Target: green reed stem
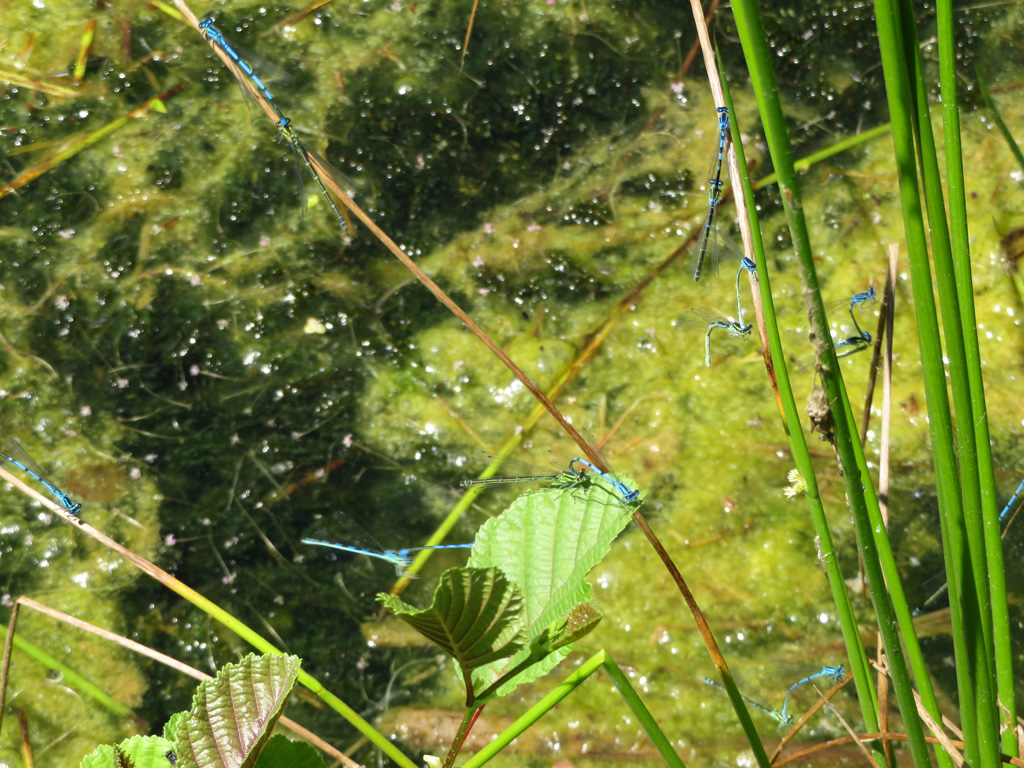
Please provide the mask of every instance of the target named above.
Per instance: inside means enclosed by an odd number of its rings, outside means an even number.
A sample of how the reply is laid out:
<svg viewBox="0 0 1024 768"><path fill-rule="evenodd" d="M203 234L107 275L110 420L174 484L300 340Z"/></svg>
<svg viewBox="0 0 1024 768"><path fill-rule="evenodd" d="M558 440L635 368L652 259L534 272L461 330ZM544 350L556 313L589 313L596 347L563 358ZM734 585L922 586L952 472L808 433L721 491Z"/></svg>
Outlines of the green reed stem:
<svg viewBox="0 0 1024 768"><path fill-rule="evenodd" d="M685 768L684 764L672 747L665 734L625 675L612 658L603 651L604 656L603 667L612 680L617 690L629 707L665 761L667 765Z"/></svg>
<svg viewBox="0 0 1024 768"><path fill-rule="evenodd" d="M1013 658L997 495L974 305L959 117L953 14L951 0L940 0L937 4L937 25L948 202L953 244L952 256L955 287L957 291L973 417L972 423L976 441L985 555L987 563L986 579L992 624L992 638L998 700L996 714L1002 722L1002 751L1011 756L1019 756L1019 745L1014 733L1016 705L1014 687ZM979 72L979 83L982 93L1023 169L1024 157L1008 132L990 98Z"/></svg>
<svg viewBox="0 0 1024 768"><path fill-rule="evenodd" d="M614 683L669 766L684 768L684 764L675 752L657 723L607 652L601 650L577 668L536 704L528 710L503 732L467 761L462 768L477 768L492 759L517 737L523 733L591 676L594 672L604 667L612 677Z"/></svg>
<svg viewBox="0 0 1024 768"><path fill-rule="evenodd" d="M874 486L865 482L864 490L867 503L866 508L875 546L896 617L902 634L908 661L914 674L922 704L936 722L942 722L935 694L913 622L912 612L905 596L899 572ZM859 471L862 477L869 477L869 470L863 448L859 440L852 441ZM844 382L840 381L844 410L850 420L848 427L855 434L857 429ZM936 747L935 753L940 768L953 768L953 760L943 749Z"/></svg>
<svg viewBox="0 0 1024 768"><path fill-rule="evenodd" d="M858 690L866 693L858 696L868 732L877 732L879 725L875 694L867 658L842 573L835 555L833 542L821 498L813 465L792 387L780 336L771 288L770 272L764 252L763 241L756 216L752 216L750 223L751 236L759 281L767 336L786 422L786 427L794 462L804 482L805 491L820 557L828 580L852 671ZM738 123L727 83L723 77L722 85L727 105L730 109L733 142L744 188L748 201L754 198Z"/></svg>
<svg viewBox="0 0 1024 768"><path fill-rule="evenodd" d="M980 92L985 103L991 112L993 119L1012 153L1020 166L1024 170L1024 153L1009 130L988 90L987 84L979 69L975 66L975 72ZM944 96L943 103L945 109L946 101ZM940 43L944 42L940 36ZM940 58L940 65L944 62Z"/></svg>
<svg viewBox="0 0 1024 768"><path fill-rule="evenodd" d="M923 122L913 106L926 96L918 78L917 99L907 72L917 70L915 34L900 29L912 28L913 16L906 4L903 11L889 0L875 0L876 19L892 125L895 153L909 254L919 341L927 402L946 568L950 587L950 604L965 757L969 763L989 765L992 758L992 732L979 737L979 729L989 730L994 700L980 701L981 691L987 688L992 669L984 643L985 632L979 606L978 563L968 562L978 545L964 547L968 526L975 535L978 531L977 522L964 520L957 459L954 452L954 433L950 411L928 254L915 159L915 144L934 156L934 148L914 142L929 142ZM959 325L960 319L955 294L951 308L948 301L949 288L941 284L953 278L948 264L937 263L942 246L938 242L936 270L945 307L947 340L957 338L948 325ZM941 186L928 169L930 162L922 162L933 232L941 205ZM980 494L976 483L968 478L968 492ZM962 454L970 464L976 461L975 455ZM960 408L963 395L953 392ZM961 355L957 365L965 366ZM969 420L963 430L971 429ZM979 686L978 676L985 678Z"/></svg>
<svg viewBox="0 0 1024 768"><path fill-rule="evenodd" d="M876 615L880 635L884 645L912 756L916 765L923 767L930 764L921 721L917 713L914 694L896 626L895 612L888 593L868 511L868 501L862 489L873 482L870 475L859 471L854 441L859 441L843 387L821 297L797 178L772 64L772 57L757 7L753 0L740 0L733 4L734 16L752 80L773 162L779 179L783 202L800 265L804 294L822 362L822 379L828 403L834 412L839 405L844 411L833 417L836 447L854 520L858 544ZM851 652L854 676L863 710L869 708L862 702L872 694L864 671L857 672L855 661L857 653Z"/></svg>
<svg viewBox="0 0 1024 768"><path fill-rule="evenodd" d="M978 413L972 394L960 302L962 297L972 305L973 295L958 294L942 184L933 132L912 9L903 1L900 5L906 67L914 72L913 93L916 103L916 125L918 132L918 158L924 189L935 276L937 285L954 412L955 448L961 486L958 506L949 509L950 525L965 532L970 569L963 573L962 594L964 648L971 663L975 700L963 710L965 717L973 707L979 746L988 756L988 760L998 760L998 715L996 706L991 609L989 605L985 544L982 516L981 465L987 464L992 483L986 494L998 536L997 510L987 431L984 449L980 446L975 424ZM976 371L977 386L982 383L979 366ZM980 405L984 408L983 393Z"/></svg>
<svg viewBox="0 0 1024 768"><path fill-rule="evenodd" d="M804 172L817 163L860 145L865 144L889 133L890 127L887 123L831 144L818 151L794 161L794 167L797 172ZM776 173L770 173L753 183L754 189L758 190L777 183L778 179Z"/></svg>
<svg viewBox="0 0 1024 768"><path fill-rule="evenodd" d="M134 718L135 715L131 708L115 700L93 683L17 633L13 633L13 647L34 659L43 667L60 673L63 682L89 697L116 715L127 718ZM0 640L5 640L8 635L8 629L0 625Z"/></svg>
<svg viewBox="0 0 1024 768"><path fill-rule="evenodd" d="M982 753L982 764L999 765L998 724L991 610L989 602L985 538L981 510L981 493L974 411L968 374L963 331L942 187L912 7L904 0L900 5L906 63L913 66L918 128L919 161L924 185L925 199L943 330L954 411L955 446L961 486L960 513L968 547L969 561L962 589L965 644L974 679L974 704L979 748ZM995 499L992 495L992 508L995 515Z"/></svg>

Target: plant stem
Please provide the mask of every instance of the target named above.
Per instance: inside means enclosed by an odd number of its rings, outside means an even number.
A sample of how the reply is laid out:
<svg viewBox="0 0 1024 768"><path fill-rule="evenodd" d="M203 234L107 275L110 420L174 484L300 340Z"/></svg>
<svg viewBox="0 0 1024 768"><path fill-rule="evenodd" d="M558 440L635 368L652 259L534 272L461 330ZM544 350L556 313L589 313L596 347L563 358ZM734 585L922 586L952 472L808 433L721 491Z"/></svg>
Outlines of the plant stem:
<svg viewBox="0 0 1024 768"><path fill-rule="evenodd" d="M953 37L952 9L949 0L940 0L937 4L938 37L947 182L952 233L955 283L960 299L959 305L965 345L971 394L975 417L973 424L978 451L988 588L993 624L993 651L995 665L1002 752L1013 757L1019 756L1019 743L1014 734L1016 705L1010 622L994 469L974 306L962 157L959 128L958 95L956 89L956 52ZM1024 168L1024 156L1008 131L989 95L981 74L976 70L982 94L1019 164Z"/></svg>
<svg viewBox="0 0 1024 768"><path fill-rule="evenodd" d="M667 765L677 768L685 768L684 764L672 747L659 725L619 667L607 654L603 665L619 692L626 702L655 745Z"/></svg>
<svg viewBox="0 0 1024 768"><path fill-rule="evenodd" d="M443 768L452 768L457 757L463 745L471 727L483 710L483 706L466 708L460 726L446 756L443 764Z"/></svg>

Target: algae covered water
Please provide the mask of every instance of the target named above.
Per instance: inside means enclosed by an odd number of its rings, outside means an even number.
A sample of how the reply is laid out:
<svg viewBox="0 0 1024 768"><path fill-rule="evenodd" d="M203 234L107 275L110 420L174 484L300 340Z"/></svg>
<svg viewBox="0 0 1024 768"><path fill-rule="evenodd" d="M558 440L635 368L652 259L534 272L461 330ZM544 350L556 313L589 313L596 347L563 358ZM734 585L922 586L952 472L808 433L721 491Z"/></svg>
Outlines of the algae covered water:
<svg viewBox="0 0 1024 768"><path fill-rule="evenodd" d="M0 199L0 438L16 438L93 525L159 564L260 631L411 752L436 750L437 724L461 705L452 668L393 625L375 625L374 593L392 587L394 571L363 557L311 551L300 540L341 509L390 549L420 546L457 501L460 481L484 469L478 452L495 449L527 419L535 402L498 361L356 222L345 235L309 178L301 200L295 174L307 172L200 36L155 6L5 7L7 42L0 54L3 195ZM225 34L273 62L289 79L267 81L301 141L352 180L358 204L545 389L572 374L559 406L598 437L612 465L648 492L645 514L675 557L752 698L777 708L796 678L778 659L838 665L844 653L802 498L786 475L794 466L755 340L714 335L707 369L703 333L677 321L690 308L734 306L734 269L694 284L686 251L661 272L658 267L705 223L705 171L718 145L716 117L701 70L684 64L695 33L688 9L677 4L556 3L480 5L465 52L469 4L331 3L314 9L237 3L207 8ZM746 746L725 701L700 681L713 671L690 616L642 535L629 528L590 579L605 619L554 675L488 707L494 729L531 705L582 659L604 647L621 663L685 760L734 759ZM249 650L216 623L12 491L0 495L4 588L144 642L207 672ZM25 708L48 765L73 765L97 743L154 728L191 701L192 681L44 618L29 616L18 631L147 720L128 724L26 657L15 657L9 704ZM976 302L1000 487L1006 501L1024 474L1020 404L1020 299L1003 267L1000 239L1019 225L1020 190L1007 149L981 111L964 112ZM887 121L868 9L833 5L806 15L766 9L799 155ZM890 139L885 136L810 168L803 179L826 299L880 287L887 243L903 239ZM910 595L942 568L909 281L897 282L891 526ZM656 762L641 731L611 687L595 678L548 716L523 751L535 760ZM767 185L757 199L790 358L812 354L777 189ZM964 11L962 40L983 66L1022 58L1001 35L1019 27L1019 8ZM727 12L717 30L755 178L767 175L753 103ZM845 575L857 584L856 549L831 448L821 442L818 471ZM355 741L354 730L299 695L289 714L340 747ZM447 539L465 542L519 490L501 487L481 496ZM553 422L545 418L525 433L524 459L574 450ZM842 360L852 401L862 408L870 352ZM405 595L425 603L442 568L463 560L441 552ZM78 86L71 81L84 30L93 18L97 29ZM1024 137L1015 91L997 93L1012 131ZM801 738L822 740L841 731L835 717L819 716ZM857 718L856 702L840 693L834 703L844 716ZM878 394L866 449L876 459ZM797 391L811 392L813 373L796 374ZM874 335L877 305L858 316ZM833 320L837 338L851 335L841 312ZM949 672L936 662L936 676L952 696ZM718 218L727 231L734 215L726 202ZM1021 549L1011 528L1006 551Z"/></svg>

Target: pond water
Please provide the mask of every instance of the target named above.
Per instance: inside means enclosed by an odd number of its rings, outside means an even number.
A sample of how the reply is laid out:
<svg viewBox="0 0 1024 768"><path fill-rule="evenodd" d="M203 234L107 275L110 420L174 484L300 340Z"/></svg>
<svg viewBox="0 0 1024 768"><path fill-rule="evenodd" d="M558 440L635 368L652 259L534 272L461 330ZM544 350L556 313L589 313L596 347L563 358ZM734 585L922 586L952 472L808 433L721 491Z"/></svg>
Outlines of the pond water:
<svg viewBox="0 0 1024 768"><path fill-rule="evenodd" d="M15 437L82 508L82 518L163 567L305 662L306 669L363 715L404 736L406 752L431 751L440 720L460 711L461 689L449 664L396 625L375 626L374 595L395 581L389 564L305 547L299 541L342 510L390 549L422 544L456 502L460 481L484 469L480 450L496 450L529 417L534 401L508 371L359 224L343 233L309 178L300 202L294 158L199 35L158 10L129 3L68 8L38 3L7 7L0 70L4 183L180 83L180 92L0 199L0 437ZM482 3L463 58L469 3L330 3L302 15L299 7L239 3L195 10L291 75L268 85L305 142L353 180L359 204L544 388L575 371L558 404L573 421L595 433L612 465L648 492L644 514L675 558L750 697L776 708L801 669L846 661L803 497L786 495L792 460L755 340L712 336L712 367L704 368L704 333L678 321L691 306L733 307L734 270L695 285L684 255L635 295L592 357L577 357L622 301L703 223L705 170L717 145L714 113L701 66L681 71L695 32L686 6L669 3ZM685 761L743 762L746 744L724 698L700 681L714 671L688 611L644 536L631 525L590 578L603 620L553 675L489 706L481 730L520 715L578 663L603 648L623 666ZM0 495L0 562L7 601L22 595L129 636L208 672L250 650L212 620L11 490ZM1021 172L971 92L963 120L976 301L1001 501L1007 501L1023 475L1020 298L1003 264L1000 238L1021 224ZM885 123L887 117L870 6L826 3L813 12L776 5L767 18L798 156ZM882 284L886 244L903 238L890 138L885 135L813 167L802 180L826 300ZM892 537L910 596L922 599L941 562L925 403L905 257L897 290L892 450ZM600 673L554 710L502 764L659 762L625 705ZM146 718L153 731L191 700L192 681L38 615L23 615L18 632ZM14 658L8 704L26 708L37 749L49 765L74 765L96 745L147 728L111 714L25 656ZM964 11L958 38L986 72L1012 132L1024 137L1019 96L999 77L1021 63L1019 6ZM806 318L776 187L766 187L757 200L788 357L807 359ZM770 172L731 19L722 12L716 27L754 179ZM857 587L856 548L841 481L827 444L811 443L843 571ZM300 691L288 714L342 748L356 741L355 731ZM571 443L548 416L525 433L521 457L546 464L546 451L575 456ZM519 491L505 486L484 493L446 539L463 543ZM457 550L438 554L403 597L425 605L443 568L465 562ZM956 697L945 635L927 641L944 706ZM863 353L844 359L842 372L859 415L870 361ZM81 86L68 77L90 18L98 28ZM798 738L811 743L842 733L835 715L819 715ZM1018 581L1022 537L1012 532L1006 541L1011 584ZM16 728L8 722L0 761L18 766ZM834 700L842 716L860 721L851 686ZM879 392L866 447L877 470ZM811 391L812 373L796 371L797 398ZM869 630L870 603L860 594L855 601ZM873 334L878 304L859 315ZM851 332L842 312L832 318L838 336ZM775 723L754 713L770 743ZM921 11L923 38L935 19ZM1019 591L1010 608L1019 627Z"/></svg>

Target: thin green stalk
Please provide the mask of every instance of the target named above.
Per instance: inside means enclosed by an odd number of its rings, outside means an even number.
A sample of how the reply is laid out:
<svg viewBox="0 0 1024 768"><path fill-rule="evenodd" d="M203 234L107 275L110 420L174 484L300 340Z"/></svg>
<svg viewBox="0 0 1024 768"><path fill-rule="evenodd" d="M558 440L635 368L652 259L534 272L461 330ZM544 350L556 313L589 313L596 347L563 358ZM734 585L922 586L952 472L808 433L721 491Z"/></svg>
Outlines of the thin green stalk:
<svg viewBox="0 0 1024 768"><path fill-rule="evenodd" d="M912 84L916 105L917 144L939 301L954 413L954 440L960 472L962 516L970 555L972 592L966 596L972 609L964 615L971 622L965 629L969 649L974 648L975 670L988 668L988 673L978 677L978 698L992 704L994 700L988 680L992 673L988 650L992 644L990 611L987 604L984 545L979 511L981 498L977 461L977 449L973 426L974 418L967 372L963 329L960 323L959 299L955 285L952 255L941 179L929 108L912 8L903 0L900 4L903 22L901 28L905 37L903 50L914 73ZM981 644L972 642L979 635L984 639Z"/></svg>
<svg viewBox="0 0 1024 768"><path fill-rule="evenodd" d="M941 714L913 621L913 616L905 595L885 522L882 516L874 486L865 482L864 491L866 496L868 517L879 560L902 636L907 657L914 674L922 704L936 722L941 722ZM871 477L862 445L858 440L852 441L860 476ZM857 427L844 383L840 380L841 392L843 399L843 410L850 420L849 425L850 432L856 432ZM941 768L953 768L953 759L937 744L934 752Z"/></svg>
<svg viewBox="0 0 1024 768"><path fill-rule="evenodd" d="M353 709L326 688L316 679L301 669L296 680L320 698L352 725L376 747L403 768L416 768L415 764L384 736L377 731ZM281 654L280 650L230 613L178 580L160 571L165 578L157 577L159 581L238 635L262 653ZM158 571L153 565L131 552L130 560L138 565L138 560ZM154 575L148 568L142 567L148 575ZM79 528L86 528L85 524L80 524ZM112 547L119 551L124 548Z"/></svg>
<svg viewBox="0 0 1024 768"><path fill-rule="evenodd" d="M989 92L986 82L979 69L975 67L976 78L979 86L979 90L986 105L992 114L993 119L1012 153L1023 170L1024 168L1024 153L1009 130ZM943 105L946 109L945 89L943 89ZM940 44L944 41L940 35ZM940 65L944 62L940 58Z"/></svg>
<svg viewBox="0 0 1024 768"><path fill-rule="evenodd" d="M743 730L749 742L752 746L759 765L765 767L770 766L770 761L764 749L756 728L750 716L746 701L739 691L732 674L727 666L718 666L719 676L722 682L722 688L728 696Z"/></svg>
<svg viewBox="0 0 1024 768"><path fill-rule="evenodd" d="M1013 658L997 494L975 312L960 133L953 14L951 0L940 0L937 4L937 27L948 204L953 244L953 266L959 299L960 322L963 329L977 448L986 556L988 592L991 608L993 646L998 698L997 714L1001 720L1003 753L1019 757L1019 744L1014 735L1016 705L1014 687ZM983 80L978 72L979 86L1020 165L1024 169L1024 158L992 103Z"/></svg>
<svg viewBox="0 0 1024 768"><path fill-rule="evenodd" d="M761 290L764 319L793 458L802 479L821 560L830 586L856 687L867 732L877 732L879 728L876 697L867 659L854 612L834 550L834 546L818 488L813 464L806 441L787 368L774 307L769 270L763 247L763 241L756 217L752 217L750 223L751 236ZM753 191L750 180L738 122L727 83L724 77L722 83L726 104L730 110L733 141L747 200L753 200Z"/></svg>
<svg viewBox="0 0 1024 768"><path fill-rule="evenodd" d="M601 650L582 664L558 684L555 688L464 764L464 768L477 768L492 759L512 741L523 733L579 686L591 675L603 666L612 674L609 664L617 669L605 651ZM660 728L627 682L626 686L635 702L620 687L619 689L669 765L683 767L683 763L672 749ZM635 704L646 714L642 717ZM619 682L613 678L619 688Z"/></svg>
<svg viewBox="0 0 1024 768"><path fill-rule="evenodd" d="M46 507L72 525L81 533L90 537L126 560L141 571L186 600L226 627L262 653L283 654L280 650L230 613L189 586L92 526L81 518L73 517L55 501L30 487L21 480L0 467L0 477ZM414 763L356 712L323 686L320 682L307 673L300 670L297 681L318 696L393 760L404 768L417 768Z"/></svg>
<svg viewBox="0 0 1024 768"><path fill-rule="evenodd" d="M627 703L668 766L686 767L673 748L658 724L621 670L611 657L606 654L603 665L620 694Z"/></svg>
<svg viewBox="0 0 1024 768"><path fill-rule="evenodd" d="M949 363L947 368L955 416L954 431L961 490L960 506L949 510L951 525L962 526L967 540L970 570L965 571L962 589L965 647L973 668L975 720L984 765L998 765L998 717L996 705L991 608L989 602L985 539L981 510L982 497L975 423L961 315L942 185L912 7L904 0L900 6L907 69L914 72L912 86L916 104L917 147L924 192L946 354ZM994 497L991 504L996 517Z"/></svg>
<svg viewBox="0 0 1024 768"><path fill-rule="evenodd" d="M131 708L115 700L94 684L15 632L13 638L13 646L19 650L37 661L43 667L60 673L63 682L91 698L118 716L134 719L135 715ZM0 626L0 630L6 640L8 632L6 627Z"/></svg>
<svg viewBox="0 0 1024 768"><path fill-rule="evenodd" d="M921 210L915 153L913 100L899 28L898 10L890 0L875 0L875 13L891 120L894 146L909 256L934 463L953 625L954 652L956 659L966 758L971 763L979 756L974 707L974 685L964 635L960 596L966 564L961 526L960 493L957 468L952 441L953 433L934 298L932 288L925 230Z"/></svg>
<svg viewBox="0 0 1024 768"><path fill-rule="evenodd" d="M483 707L477 707L471 706L466 709L458 730L443 763L443 768L452 768L461 748L464 743L469 730L476 717Z"/></svg>
<svg viewBox="0 0 1024 768"><path fill-rule="evenodd" d="M783 201L800 264L804 295L822 356L822 379L829 404L844 406L848 411L833 419L837 452L839 456L862 559L881 635L891 670L894 688L903 717L909 745L915 764L922 767L931 765L926 743L896 625L894 611L887 592L864 496L863 485L872 483L871 477L858 472L853 442L857 433L850 429L853 419L843 398L835 352L825 321L826 316L820 294L798 182L792 163L792 155L772 66L772 59L758 9L752 0L741 0L733 4L734 16L752 80L773 162L779 177ZM857 687L863 696L867 691Z"/></svg>
<svg viewBox="0 0 1024 768"><path fill-rule="evenodd" d="M721 675L731 681L731 675L724 657L707 620L672 561L662 557L681 590L685 601L693 616L713 662ZM737 715L745 732L755 758L761 768L769 768L768 756L753 725L745 705L741 700L739 704L734 703ZM634 513L633 519L650 540L651 534L645 518ZM657 548L662 546L657 541Z"/></svg>
<svg viewBox="0 0 1024 768"><path fill-rule="evenodd" d="M524 713L504 731L463 764L463 768L477 768L492 759L517 737L522 734L603 665L606 653L602 650L586 661L564 679L549 693Z"/></svg>
<svg viewBox="0 0 1024 768"><path fill-rule="evenodd" d="M889 133L890 128L889 124L883 124L859 134L839 141L802 158L795 160L794 167L798 172L804 172L817 163ZM753 185L754 189L758 190L777 183L777 176L774 172L757 180Z"/></svg>

